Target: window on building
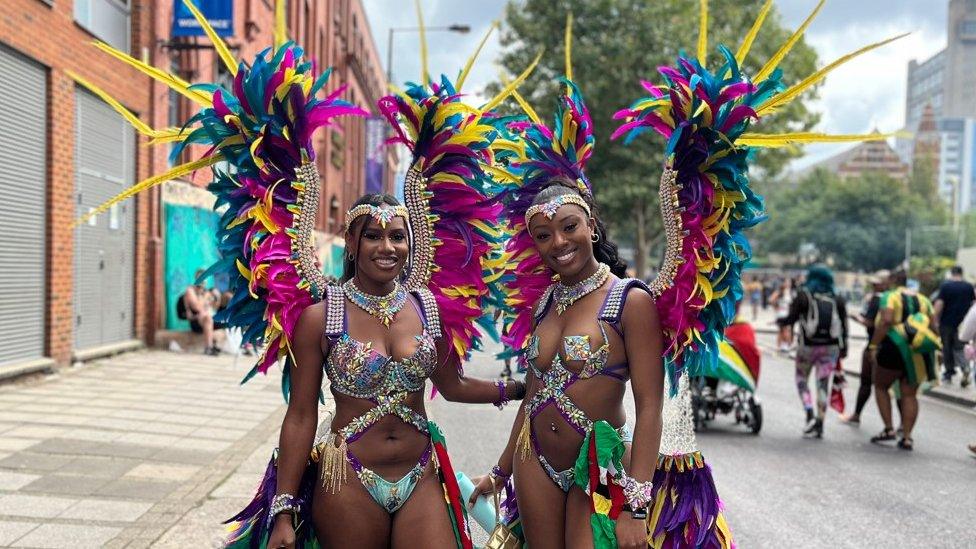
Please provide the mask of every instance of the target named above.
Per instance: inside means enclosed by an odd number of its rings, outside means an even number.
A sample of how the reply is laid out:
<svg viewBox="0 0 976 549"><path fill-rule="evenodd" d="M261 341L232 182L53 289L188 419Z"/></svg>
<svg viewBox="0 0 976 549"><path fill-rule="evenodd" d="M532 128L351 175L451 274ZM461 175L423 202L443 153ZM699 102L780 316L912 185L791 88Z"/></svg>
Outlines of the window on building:
<svg viewBox="0 0 976 549"><path fill-rule="evenodd" d="M130 51L130 22L131 0L74 0L74 18L77 23L100 39L119 50L126 52Z"/></svg>
<svg viewBox="0 0 976 549"><path fill-rule="evenodd" d="M976 20L965 20L960 23L960 33L962 38L976 38Z"/></svg>

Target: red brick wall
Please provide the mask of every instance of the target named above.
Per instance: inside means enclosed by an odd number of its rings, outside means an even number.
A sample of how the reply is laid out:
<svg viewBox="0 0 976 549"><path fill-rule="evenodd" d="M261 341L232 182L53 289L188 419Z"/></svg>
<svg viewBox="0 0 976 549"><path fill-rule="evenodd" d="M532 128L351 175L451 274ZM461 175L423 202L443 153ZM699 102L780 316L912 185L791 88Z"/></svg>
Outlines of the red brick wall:
<svg viewBox="0 0 976 549"><path fill-rule="evenodd" d="M48 102L48 254L47 289L46 354L62 365L70 360L73 341L73 232L70 227L75 215L74 188L74 126L75 118L74 83L63 70L69 68L99 86L109 90L130 109L144 113L149 111L150 99L146 92L149 79L88 45L95 38L74 22L72 1L57 1L51 6L39 0L5 0L0 22L0 42L47 67L49 71ZM137 339L146 335L147 306L150 288L146 256L149 213L149 196L142 196L136 199L134 326ZM138 58L147 38L149 10L145 7L151 0L134 0L132 8L131 49ZM140 145L136 151L136 174L141 179L148 174L148 156Z"/></svg>

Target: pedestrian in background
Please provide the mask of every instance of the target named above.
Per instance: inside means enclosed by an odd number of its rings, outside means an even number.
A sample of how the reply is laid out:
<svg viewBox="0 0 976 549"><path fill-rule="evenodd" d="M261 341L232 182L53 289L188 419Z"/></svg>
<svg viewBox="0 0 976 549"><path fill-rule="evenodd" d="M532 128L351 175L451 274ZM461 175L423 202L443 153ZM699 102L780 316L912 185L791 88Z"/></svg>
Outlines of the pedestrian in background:
<svg viewBox="0 0 976 549"><path fill-rule="evenodd" d="M745 289L749 297L750 305L751 306L752 320L755 321L758 315L758 311L761 301L763 289L763 285L755 275L746 285Z"/></svg>
<svg viewBox="0 0 976 549"><path fill-rule="evenodd" d="M776 321L779 327L777 338L777 349L782 353L788 353L793 343L793 328L792 324L785 324L784 321L788 317L790 305L795 297L795 288L794 281L787 276L780 284L779 288L773 294L772 299L775 310Z"/></svg>
<svg viewBox="0 0 976 549"><path fill-rule="evenodd" d="M831 379L839 359L846 357L848 345L848 329L846 307L844 300L836 294L832 271L824 265L814 265L808 270L806 279L790 306L788 316L781 321L781 326L801 323L796 358L796 386L807 417L803 435L821 438L823 433L823 419L827 410ZM815 372L816 390L816 409L808 383L811 372Z"/></svg>
<svg viewBox="0 0 976 549"><path fill-rule="evenodd" d="M903 433L897 447L906 450L912 450L914 446L912 434L918 415L917 389L921 383L936 380L935 351L939 348L938 325L933 306L929 299L912 287L906 287L907 277L903 270L892 274L891 284L893 288L882 294L875 322L875 330L869 343L867 355L871 363L876 400L885 428L870 440L874 443L895 440L897 435L892 426L891 398L888 391L896 382L900 401L901 422Z"/></svg>
<svg viewBox="0 0 976 549"><path fill-rule="evenodd" d="M872 340L875 329L875 321L879 308L881 296L888 288L890 272L882 269L870 277L868 282L870 286L868 295L860 312L851 317L866 328L868 341ZM842 415L841 420L846 423L857 425L860 421L860 416L872 393L872 367L868 354L868 350L866 347L861 357L860 381L854 411L850 414Z"/></svg>
<svg viewBox="0 0 976 549"><path fill-rule="evenodd" d="M968 311L976 298L973 285L963 280L963 269L959 265L952 267L949 278L940 285L937 297L934 303L934 311L939 324L939 331L942 343L944 369L942 378L944 383L951 384L957 368L962 372L961 386L965 388L970 384L970 368L964 352L964 343L959 337L959 326Z"/></svg>

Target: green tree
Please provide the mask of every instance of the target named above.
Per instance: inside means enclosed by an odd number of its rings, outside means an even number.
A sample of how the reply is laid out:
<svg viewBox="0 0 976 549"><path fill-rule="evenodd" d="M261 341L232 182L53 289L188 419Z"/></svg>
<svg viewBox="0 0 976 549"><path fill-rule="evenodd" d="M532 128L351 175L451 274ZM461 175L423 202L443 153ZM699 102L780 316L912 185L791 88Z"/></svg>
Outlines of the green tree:
<svg viewBox="0 0 976 549"><path fill-rule="evenodd" d="M800 181L796 187L779 194L767 204L771 219L762 232L763 243L769 251L794 255L802 244L812 244L818 252L818 260L832 260L840 269L869 270L894 267L904 260L906 230L911 226L913 256L925 257L954 255L955 243L949 226L942 232L935 227L944 216L944 207L932 207L905 184L879 173L844 180L819 168Z"/></svg>
<svg viewBox="0 0 976 549"><path fill-rule="evenodd" d="M563 40L566 15L572 11L574 19L572 52L574 80L580 85L593 120L598 147L587 168L604 216L617 240L635 246L637 274L645 275L648 247L661 241L657 191L663 156L663 140L642 139L628 146L608 138L619 123L611 115L644 94L638 83L642 78L660 82L657 66L673 64L679 50L694 51L698 34L699 0L521 0L508 3L501 43L506 48L500 62L511 75L521 72L541 50L546 52L534 73L519 89L544 120L550 121L558 92L558 78L565 73ZM735 51L757 15L763 0L713 1L709 26L709 66L714 70L723 62L716 48L721 43ZM753 74L790 36L774 6L744 64L744 74ZM809 130L820 117L808 109L802 99L762 121L761 130L769 132ZM816 70L816 53L800 39L781 66L786 84L795 82ZM760 150L756 162L763 173L777 174L790 159L801 154L796 149ZM814 98L815 90L807 94L804 99Z"/></svg>

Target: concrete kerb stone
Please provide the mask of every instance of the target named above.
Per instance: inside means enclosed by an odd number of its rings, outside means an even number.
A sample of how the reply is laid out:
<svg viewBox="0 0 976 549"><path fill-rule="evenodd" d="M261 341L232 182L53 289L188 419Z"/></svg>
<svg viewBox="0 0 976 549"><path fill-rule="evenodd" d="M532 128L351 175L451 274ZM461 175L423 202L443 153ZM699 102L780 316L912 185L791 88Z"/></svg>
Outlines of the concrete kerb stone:
<svg viewBox="0 0 976 549"><path fill-rule="evenodd" d="M188 512L195 507L253 453L275 432L279 429L285 406L283 403L243 437L224 450L179 487L153 506L132 525L126 528L113 539L110 545L114 547L147 546L164 534L167 530Z"/></svg>

